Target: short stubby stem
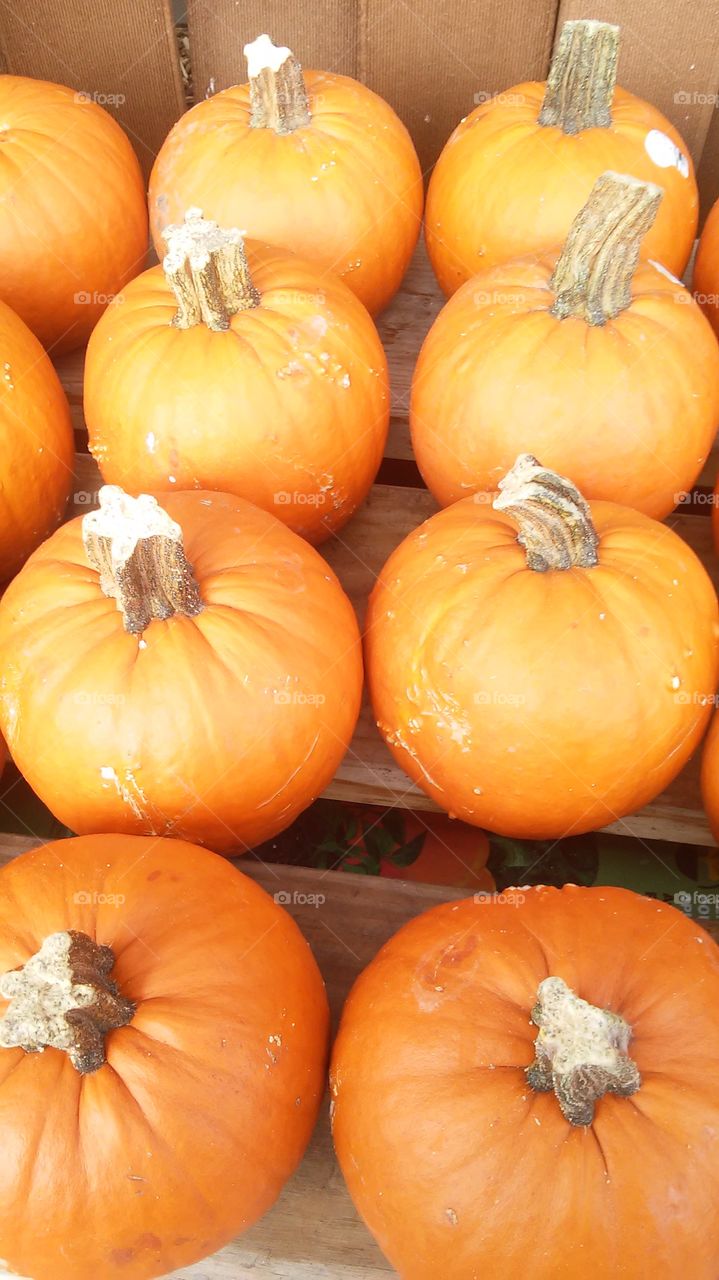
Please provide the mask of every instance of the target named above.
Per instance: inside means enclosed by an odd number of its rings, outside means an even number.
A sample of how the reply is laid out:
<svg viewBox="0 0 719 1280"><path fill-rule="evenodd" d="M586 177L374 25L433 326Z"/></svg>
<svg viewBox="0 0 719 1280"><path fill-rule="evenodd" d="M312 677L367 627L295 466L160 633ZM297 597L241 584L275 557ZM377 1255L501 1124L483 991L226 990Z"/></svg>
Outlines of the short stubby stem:
<svg viewBox="0 0 719 1280"><path fill-rule="evenodd" d="M579 316L592 326L602 326L630 306L632 295L632 283L639 258L641 242L655 220L663 194L661 187L628 176L607 171L598 179L587 202L575 218L550 282L556 300L550 310L560 321L570 316Z"/></svg>
<svg viewBox="0 0 719 1280"><path fill-rule="evenodd" d="M510 515L519 528L518 541L525 549L528 568L535 571L568 570L575 567L590 568L598 564L598 536L592 520L589 505L572 482L542 466L531 454L519 455L515 464L499 484L500 491L493 504L494 508Z"/></svg>
<svg viewBox="0 0 719 1280"><path fill-rule="evenodd" d="M135 1005L119 993L117 985L109 976L116 962L112 948L96 944L84 933L72 930L47 936L40 949L23 966L0 977L0 996L10 1002L0 1022L0 1048L21 1048L28 1053L38 1053L49 1047L64 1051L79 1073L88 1074L97 1070L106 1062L105 1037L110 1031L129 1024L135 1013Z"/></svg>
<svg viewBox="0 0 719 1280"><path fill-rule="evenodd" d="M588 128L608 128L611 123L611 110L616 83L619 37L619 27L610 24L592 20L567 21L563 26L552 57L544 98L538 119L540 126L561 128L566 134L576 134Z"/></svg>
<svg viewBox="0 0 719 1280"><path fill-rule="evenodd" d="M593 1005L578 997L561 978L552 976L540 982L531 1018L539 1030L535 1043L535 1061L525 1070L529 1084L537 1092L554 1092L563 1115L572 1125L585 1126L592 1123L596 1104L607 1092L629 1098L641 1087L641 1077L636 1064L627 1054L632 1032L631 1026L619 1015Z"/></svg>
<svg viewBox="0 0 719 1280"><path fill-rule="evenodd" d="M301 67L289 48L275 46L268 35L264 34L244 47L244 54L247 59L250 90L251 115L250 124L252 128L268 128L279 134L291 133L312 123L308 97Z"/></svg>
<svg viewBox="0 0 719 1280"><path fill-rule="evenodd" d="M186 211L184 223L170 225L161 232L169 248L162 265L167 282L174 292L178 308L171 324L184 330L201 323L216 331L227 331L232 315L259 306L261 298L251 279L246 254L243 235L237 228L222 229L213 221L204 219L201 210L194 207Z"/></svg>
<svg viewBox="0 0 719 1280"><path fill-rule="evenodd" d="M99 495L100 507L83 517L82 526L83 543L89 563L100 574L100 587L105 595L116 600L126 631L132 634L142 633L153 619L166 619L176 614L192 617L202 612L203 604L193 570L185 554L181 529L150 495L131 498L118 486L101 487Z"/></svg>

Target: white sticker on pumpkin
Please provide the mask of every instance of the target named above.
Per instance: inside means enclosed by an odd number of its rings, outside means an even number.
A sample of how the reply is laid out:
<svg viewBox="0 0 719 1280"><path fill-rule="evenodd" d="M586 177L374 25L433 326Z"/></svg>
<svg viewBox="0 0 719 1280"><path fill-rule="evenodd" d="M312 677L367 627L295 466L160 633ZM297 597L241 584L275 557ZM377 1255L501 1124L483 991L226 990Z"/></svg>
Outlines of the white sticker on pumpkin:
<svg viewBox="0 0 719 1280"><path fill-rule="evenodd" d="M652 129L647 135L645 141L645 150L654 164L663 169L671 167L675 167L684 178L689 177L689 162L688 158L667 135L656 129Z"/></svg>

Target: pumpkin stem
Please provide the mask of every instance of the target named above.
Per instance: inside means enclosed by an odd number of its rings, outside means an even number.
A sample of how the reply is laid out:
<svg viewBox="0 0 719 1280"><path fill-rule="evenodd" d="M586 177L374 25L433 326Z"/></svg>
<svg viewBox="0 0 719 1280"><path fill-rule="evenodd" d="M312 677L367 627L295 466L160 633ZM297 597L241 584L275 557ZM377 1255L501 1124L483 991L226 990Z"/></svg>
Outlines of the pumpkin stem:
<svg viewBox="0 0 719 1280"><path fill-rule="evenodd" d="M559 319L580 315L590 326L602 325L625 310L631 304L632 282L638 261L641 242L655 219L663 193L660 187L628 176L608 171L599 177L586 203L574 220L550 282L555 300L550 312Z"/></svg>
<svg viewBox="0 0 719 1280"><path fill-rule="evenodd" d="M116 961L111 947L96 944L85 933L71 930L48 935L40 948L23 966L0 977L0 995L11 1002L0 1021L0 1048L23 1048L28 1053L42 1052L48 1046L66 1052L74 1067L83 1075L99 1070L105 1061L105 1037L108 1032L128 1024L134 1016L135 1004L120 995L116 984L109 976Z"/></svg>
<svg viewBox="0 0 719 1280"><path fill-rule="evenodd" d="M525 1070L529 1084L537 1092L554 1092L563 1114L571 1125L584 1126L592 1123L596 1102L608 1092L627 1097L637 1092L641 1085L641 1077L635 1062L626 1054L633 1030L620 1015L593 1005L578 997L560 977L547 977L538 986L537 1001L531 1013L532 1020L539 1029L535 1044L535 1061Z"/></svg>
<svg viewBox="0 0 719 1280"><path fill-rule="evenodd" d="M566 570L576 567L591 568L598 564L598 537L592 521L589 505L577 489L570 481L543 467L532 455L522 454L499 484L500 492L492 504L495 509L510 514L519 527L518 541L525 548L528 567L535 571Z"/></svg>
<svg viewBox="0 0 719 1280"><path fill-rule="evenodd" d="M156 499L148 495L131 498L118 486L103 486L99 493L100 508L85 515L82 522L82 535L87 558L100 575L100 586L105 595L116 600L126 631L133 634L144 631L152 619L166 619L176 614L193 617L204 608L192 568L185 555L181 529L158 504Z"/></svg>
<svg viewBox="0 0 719 1280"><path fill-rule="evenodd" d="M538 120L540 125L560 128L567 134L576 134L588 128L608 128L611 124L611 109L616 83L619 40L619 26L593 20L578 20L564 23L553 53L543 101Z"/></svg>
<svg viewBox="0 0 719 1280"><path fill-rule="evenodd" d="M268 35L264 34L245 46L244 51L248 66L251 112L250 127L255 128L271 128L278 134L286 134L309 125L311 121L308 96L300 65L289 48L275 46Z"/></svg>
<svg viewBox="0 0 719 1280"><path fill-rule="evenodd" d="M256 307L260 302L260 294L251 281L242 232L236 229L220 229L217 223L203 218L201 210L194 207L186 211L184 224L166 226L162 233L169 249L162 262L166 279L175 294L179 309L171 322L175 327L186 329L203 322L212 330L221 331L230 329L230 318L238 312Z"/></svg>

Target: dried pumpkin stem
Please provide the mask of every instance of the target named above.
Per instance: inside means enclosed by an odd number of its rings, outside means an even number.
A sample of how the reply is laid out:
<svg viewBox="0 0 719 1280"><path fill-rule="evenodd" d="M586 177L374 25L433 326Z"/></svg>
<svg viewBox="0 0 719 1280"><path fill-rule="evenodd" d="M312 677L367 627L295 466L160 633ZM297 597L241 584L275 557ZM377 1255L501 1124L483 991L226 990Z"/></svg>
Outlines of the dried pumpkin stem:
<svg viewBox="0 0 719 1280"><path fill-rule="evenodd" d="M567 570L576 567L590 568L598 564L598 537L592 521L588 503L570 481L543 467L531 454L519 455L513 467L499 484L500 492L493 503L494 509L508 513L519 527L518 541L525 549L528 567L534 571Z"/></svg>
<svg viewBox="0 0 719 1280"><path fill-rule="evenodd" d="M178 308L172 322L175 327L186 329L201 323L216 331L229 330L231 317L237 313L260 305L260 294L251 281L242 232L236 229L222 229L214 222L203 218L201 210L193 207L186 212L183 224L167 226L162 233L169 249L162 262L166 279L175 294Z"/></svg>
<svg viewBox="0 0 719 1280"><path fill-rule="evenodd" d="M275 46L269 36L263 34L243 49L247 59L250 90L251 117L249 125L253 128L270 128L280 135L290 133L311 123L311 116L307 92L300 65L288 48Z"/></svg>
<svg viewBox="0 0 719 1280"><path fill-rule="evenodd" d="M555 298L551 313L560 319L579 315L590 325L599 326L618 315L630 305L633 278L638 262L641 242L654 221L663 195L661 187L628 176L607 171L598 179L586 204L576 216L550 282Z"/></svg>
<svg viewBox="0 0 719 1280"><path fill-rule="evenodd" d="M105 1037L108 1032L128 1024L134 1016L136 1006L120 994L116 984L109 976L116 962L111 947L96 944L85 933L72 930L48 935L40 949L23 966L0 977L0 995L11 1002L0 1022L0 1048L20 1047L29 1053L43 1052L48 1046L66 1052L74 1067L84 1075L98 1070L105 1062Z"/></svg>
<svg viewBox="0 0 719 1280"><path fill-rule="evenodd" d="M638 1068L627 1052L632 1032L628 1023L619 1015L593 1005L578 997L560 977L548 977L539 984L536 1003L531 1013L532 1020L539 1029L535 1044L535 1061L526 1070L529 1085L537 1092L554 1092L563 1114L572 1125L582 1126L592 1124L596 1102L608 1092L627 1097L637 1092L642 1083Z"/></svg>
<svg viewBox="0 0 719 1280"><path fill-rule="evenodd" d="M83 541L88 561L100 574L100 586L105 595L116 600L127 632L134 634L142 632L153 619L166 619L176 614L193 617L200 613L203 605L191 565L185 556L181 529L150 495L131 498L117 486L103 486L99 492L100 509L87 513L82 522Z"/></svg>
<svg viewBox="0 0 719 1280"><path fill-rule="evenodd" d="M586 129L611 126L611 109L616 83L619 40L619 27L594 20L567 21L563 26L552 57L544 98L538 119L540 125L558 127L568 134L576 134Z"/></svg>

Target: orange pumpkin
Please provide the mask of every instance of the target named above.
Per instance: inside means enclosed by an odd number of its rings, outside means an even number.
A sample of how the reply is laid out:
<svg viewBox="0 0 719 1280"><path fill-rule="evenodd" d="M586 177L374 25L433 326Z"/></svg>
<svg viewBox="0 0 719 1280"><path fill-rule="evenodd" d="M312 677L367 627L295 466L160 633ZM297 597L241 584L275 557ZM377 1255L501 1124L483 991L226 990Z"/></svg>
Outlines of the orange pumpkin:
<svg viewBox="0 0 719 1280"><path fill-rule="evenodd" d="M0 295L55 355L83 344L109 301L143 266L147 250L148 227L143 177L135 153L125 133L109 114L85 95L63 86L17 76L1 75L0 80Z"/></svg>
<svg viewBox="0 0 719 1280"><path fill-rule="evenodd" d="M357 981L345 1007L332 1065L334 1145L353 1201L402 1280L464 1280L476 1276L562 1280L586 1280L588 1276L714 1280L719 1249L719 1021L719 953L713 940L677 910L615 887L507 890L497 901L468 900L435 908L412 921L389 941Z"/></svg>
<svg viewBox="0 0 719 1280"><path fill-rule="evenodd" d="M709 320L715 333L719 336L719 201L717 201L710 212L700 237L694 267L693 286L698 304Z"/></svg>
<svg viewBox="0 0 719 1280"><path fill-rule="evenodd" d="M226 852L257 844L286 827L329 783L350 741L358 713L362 683L361 652L355 614L333 574L317 552L266 513L233 496L198 492L167 495L163 508L146 495L136 500L109 486L100 491L101 508L63 526L34 554L0 601L0 723L13 758L38 795L61 821L81 835L110 829L130 833L175 834Z"/></svg>
<svg viewBox="0 0 719 1280"><path fill-rule="evenodd" d="M624 503L659 519L668 514L696 480L714 440L719 422L719 348L709 325L686 290L661 267L637 263L640 243L661 204L662 189L610 172L599 179L586 206L576 218L562 252L521 259L485 270L466 283L439 314L424 344L413 377L410 419L415 456L427 485L443 506L475 491L493 491L520 451L531 451L553 470L569 475L587 497Z"/></svg>
<svg viewBox="0 0 719 1280"><path fill-rule="evenodd" d="M406 538L381 571L368 605L366 641L368 679L376 721L396 760L438 805L464 820L505 835L533 839L561 837L598 828L642 807L674 778L701 739L719 674L719 613L714 589L700 561L673 531L633 510L606 503L587 504L573 485L524 455L505 479L493 508L470 497L436 514Z"/></svg>
<svg viewBox="0 0 719 1280"><path fill-rule="evenodd" d="M30 553L59 523L66 506L74 474L74 443L69 405L54 368L40 343L16 314L0 301L0 531L0 583L7 581L20 567Z"/></svg>
<svg viewBox="0 0 719 1280"><path fill-rule="evenodd" d="M448 296L478 271L529 253L545 253L563 242L577 213L586 202L597 178L609 168L662 186L665 194L659 214L644 244L645 256L657 259L679 277L684 271L694 242L698 216L698 195L691 157L680 135L658 109L616 86L619 28L598 21L565 22L556 46L547 83L520 83L477 107L456 128L440 156L428 187L425 228L428 252L439 283Z"/></svg>
<svg viewBox="0 0 719 1280"><path fill-rule="evenodd" d="M235 231L222 231L191 209L183 225L165 230L169 251L163 263L132 282L101 319L89 342L85 371L85 412L91 448L106 481L134 492L195 488L234 492L264 508L312 542L320 542L343 525L366 496L382 459L389 421L389 390L386 358L376 330L365 309L339 280L321 276L317 268L284 250L249 244L249 266L241 236Z"/></svg>
<svg viewBox="0 0 719 1280"><path fill-rule="evenodd" d="M221 225L241 227L248 236L286 248L316 262L325 274L338 273L374 315L385 307L398 289L418 239L423 207L423 185L419 163L410 135L389 105L364 85L343 75L303 70L288 48L276 48L265 35L246 47L250 83L229 88L194 106L174 127L159 153L150 179L149 198L152 234L158 254L163 252L162 232L168 224L180 222L189 206L199 206Z"/></svg>
<svg viewBox="0 0 719 1280"><path fill-rule="evenodd" d="M190 1264L222 1246L266 1212L301 1158L313 1129L324 1088L329 1017L324 986L311 951L291 918L263 890L224 860L184 842L102 834L52 843L12 861L0 874L0 1116L4 1154L0 1167L0 1250L9 1270L39 1280L146 1280Z"/></svg>

